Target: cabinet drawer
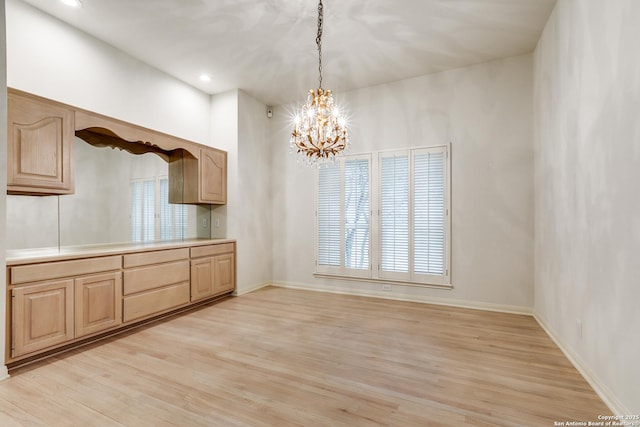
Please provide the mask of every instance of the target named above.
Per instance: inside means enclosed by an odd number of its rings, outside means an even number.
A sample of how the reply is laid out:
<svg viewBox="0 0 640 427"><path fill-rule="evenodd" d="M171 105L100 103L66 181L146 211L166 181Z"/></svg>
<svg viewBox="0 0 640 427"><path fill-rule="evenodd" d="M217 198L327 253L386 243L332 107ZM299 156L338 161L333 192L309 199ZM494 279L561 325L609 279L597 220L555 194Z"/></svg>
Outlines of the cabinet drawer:
<svg viewBox="0 0 640 427"><path fill-rule="evenodd" d="M165 264L138 268L124 271L124 283L123 294L126 295L143 291L157 288L185 281L189 281L190 277L190 265L188 260Z"/></svg>
<svg viewBox="0 0 640 427"><path fill-rule="evenodd" d="M125 297L123 301L123 321L126 322L157 314L189 303L190 295L190 289L189 282L186 282L139 294Z"/></svg>
<svg viewBox="0 0 640 427"><path fill-rule="evenodd" d="M189 248L182 248L180 249L165 250L159 251L146 252L124 255L124 268L128 268L163 263L181 260L189 258Z"/></svg>
<svg viewBox="0 0 640 427"><path fill-rule="evenodd" d="M38 264L10 267L10 284L13 285L24 283L55 279L73 276L77 276L108 271L117 270L121 269L122 256L114 256L64 261Z"/></svg>
<svg viewBox="0 0 640 427"><path fill-rule="evenodd" d="M220 254L234 252L235 243L223 243L225 244L220 244L204 246L192 247L191 250L191 257L194 258L212 256Z"/></svg>

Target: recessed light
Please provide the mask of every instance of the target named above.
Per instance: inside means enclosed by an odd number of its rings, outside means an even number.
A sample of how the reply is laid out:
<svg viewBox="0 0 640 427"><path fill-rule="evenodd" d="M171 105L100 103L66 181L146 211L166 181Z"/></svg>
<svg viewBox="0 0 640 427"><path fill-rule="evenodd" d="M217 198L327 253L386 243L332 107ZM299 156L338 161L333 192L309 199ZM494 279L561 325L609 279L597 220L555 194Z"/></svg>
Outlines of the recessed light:
<svg viewBox="0 0 640 427"><path fill-rule="evenodd" d="M211 77L209 75L205 74L201 74L199 78L200 80L204 82L207 82L211 81Z"/></svg>
<svg viewBox="0 0 640 427"><path fill-rule="evenodd" d="M82 5L82 4L80 0L60 0L62 3L68 6L73 7L81 7Z"/></svg>

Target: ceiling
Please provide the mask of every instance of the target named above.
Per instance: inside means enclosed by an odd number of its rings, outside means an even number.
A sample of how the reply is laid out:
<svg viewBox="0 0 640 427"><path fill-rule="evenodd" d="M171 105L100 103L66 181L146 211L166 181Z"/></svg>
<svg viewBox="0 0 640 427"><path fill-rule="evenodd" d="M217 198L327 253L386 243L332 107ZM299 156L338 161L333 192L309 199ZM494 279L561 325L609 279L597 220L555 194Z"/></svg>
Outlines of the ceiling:
<svg viewBox="0 0 640 427"><path fill-rule="evenodd" d="M304 99L308 89L316 88L318 82L316 37L317 2L312 0L82 0L83 8L71 8L56 0L23 0L34 6L207 93L218 93L238 87L269 106ZM526 53L533 51L556 0L324 0L323 69L323 87L341 92ZM211 75L211 82L201 82L198 77L203 73Z"/></svg>

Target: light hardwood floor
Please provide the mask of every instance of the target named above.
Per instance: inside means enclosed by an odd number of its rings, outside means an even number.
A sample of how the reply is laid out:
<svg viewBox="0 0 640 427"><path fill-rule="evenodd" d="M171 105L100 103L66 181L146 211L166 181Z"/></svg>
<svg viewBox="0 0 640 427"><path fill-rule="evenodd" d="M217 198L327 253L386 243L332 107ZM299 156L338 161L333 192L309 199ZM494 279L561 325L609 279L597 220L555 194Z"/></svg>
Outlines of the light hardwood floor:
<svg viewBox="0 0 640 427"><path fill-rule="evenodd" d="M591 421L610 411L531 317L420 304L268 287L244 296L224 301L12 372L12 377L0 384L0 426L119 426L436 426L553 426L555 421Z"/></svg>

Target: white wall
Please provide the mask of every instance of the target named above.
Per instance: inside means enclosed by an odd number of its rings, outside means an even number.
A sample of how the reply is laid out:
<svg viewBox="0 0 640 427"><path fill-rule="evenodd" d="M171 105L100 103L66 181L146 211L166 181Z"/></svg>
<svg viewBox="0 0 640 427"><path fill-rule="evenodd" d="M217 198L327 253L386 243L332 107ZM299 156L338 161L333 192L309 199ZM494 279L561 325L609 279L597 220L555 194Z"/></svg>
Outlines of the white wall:
<svg viewBox="0 0 640 427"><path fill-rule="evenodd" d="M212 220L212 237L221 238L236 236L240 227L237 216L232 214L239 210L238 186L238 90L232 90L221 94L217 94L211 97L210 110L211 136L210 145L227 151L227 204L223 206L213 207L211 212Z"/></svg>
<svg viewBox="0 0 640 427"><path fill-rule="evenodd" d="M535 311L538 318L573 359L608 404L618 413L640 414L640 288L638 280L640 276L640 195L640 57L637 50L640 37L640 3L636 0L559 0L539 42L535 54L535 289ZM582 337L577 323L582 323Z"/></svg>
<svg viewBox="0 0 640 427"><path fill-rule="evenodd" d="M7 82L8 86L160 131L190 140L206 144L209 139L209 96L78 30L18 0L6 0L7 30Z"/></svg>
<svg viewBox="0 0 640 427"><path fill-rule="evenodd" d="M350 114L352 153L384 149L452 143L452 273L453 291L394 285L392 293L382 293L380 284L314 278L314 170L297 164L294 156L287 154L292 106L276 108L272 131L273 156L274 282L289 285L419 300L441 301L458 304L530 312L533 303L533 188L532 85L532 55L526 55L359 90L344 94L337 100L346 106Z"/></svg>
<svg viewBox="0 0 640 427"><path fill-rule="evenodd" d="M271 282L273 275L272 233L271 154L268 135L270 120L266 116L266 106L242 91L239 91L238 106L238 180L239 210L234 215L240 226L237 231L238 265L242 267L238 269L237 293L243 293Z"/></svg>
<svg viewBox="0 0 640 427"><path fill-rule="evenodd" d="M6 137L7 133L6 124L7 111L6 106L6 60L5 15L5 3L1 1L0 8L0 171L6 171ZM4 237L6 229L6 173L0 173L0 271L6 271L6 246ZM5 342L6 318L3 307L6 307L6 275L0 272L0 356L4 361L5 347ZM3 362L0 368L0 379L7 378L7 371Z"/></svg>
<svg viewBox="0 0 640 427"><path fill-rule="evenodd" d="M227 205L212 209L213 236L218 237L234 237L237 242L237 293L242 294L270 282L272 277L272 264L271 191L270 147L268 143L268 122L266 116L266 106L239 89L212 96L211 106L212 144L228 152L227 188L228 196ZM220 227L216 227L216 221L220 221Z"/></svg>

